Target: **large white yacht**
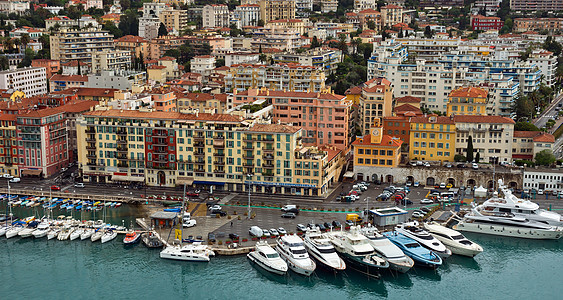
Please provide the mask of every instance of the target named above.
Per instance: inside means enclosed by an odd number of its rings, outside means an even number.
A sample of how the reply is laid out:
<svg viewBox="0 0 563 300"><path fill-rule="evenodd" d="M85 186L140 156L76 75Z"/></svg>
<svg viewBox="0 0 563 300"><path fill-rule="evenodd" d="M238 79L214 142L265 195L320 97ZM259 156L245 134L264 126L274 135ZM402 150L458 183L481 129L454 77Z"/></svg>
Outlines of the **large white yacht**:
<svg viewBox="0 0 563 300"><path fill-rule="evenodd" d="M424 228L433 236L440 241L449 249L455 254L460 255L472 257L482 252L483 248L479 245L469 240L463 235L457 231L443 226L435 222L431 222L429 223L423 223Z"/></svg>
<svg viewBox="0 0 563 300"><path fill-rule="evenodd" d="M183 245L170 245L160 252L160 257L165 259L169 259L187 261L210 262L210 256L214 256L215 254L209 247L198 242L198 243L187 244L182 246Z"/></svg>
<svg viewBox="0 0 563 300"><path fill-rule="evenodd" d="M533 221L522 217L518 217L511 213L501 213L478 209L480 207L473 207L470 213L466 214L457 224L453 226L454 230L512 237L532 239L560 239L563 235L563 228L548 225L537 221Z"/></svg>
<svg viewBox="0 0 563 300"><path fill-rule="evenodd" d="M330 240L326 235L327 234L322 234L318 228L308 229L304 237L304 244L310 256L312 257L322 265L328 269L335 271L340 271L345 270L346 266L345 262L339 257Z"/></svg>
<svg viewBox="0 0 563 300"><path fill-rule="evenodd" d="M279 254L265 241L258 241L256 244L255 250L247 254L247 258L252 262L255 263L262 268L270 272L275 274L282 275L286 274L288 270L288 265L284 260L280 258Z"/></svg>
<svg viewBox="0 0 563 300"><path fill-rule="evenodd" d="M380 271L389 268L389 262L379 255L374 249L367 237L361 234L359 226L352 226L349 232L339 231L335 231L328 233L328 235L336 250L342 257L345 261L348 267L366 275L372 277L380 277Z"/></svg>
<svg viewBox="0 0 563 300"><path fill-rule="evenodd" d="M280 254L281 258L286 261L290 269L297 273L302 275L309 276L313 273L316 268L316 264L309 256L304 246L303 240L296 235L285 235L287 236L282 236L277 239L276 251Z"/></svg>
<svg viewBox="0 0 563 300"><path fill-rule="evenodd" d="M525 218L529 220L543 223L548 225L561 227L563 224L563 216L555 212L540 209L538 204L530 201L521 199L512 194L512 193L503 183L502 179L499 179L498 182L500 190L504 197L499 197L499 193L495 192L492 197L476 208L480 210L493 213L510 213L517 217Z"/></svg>
<svg viewBox="0 0 563 300"><path fill-rule="evenodd" d="M379 232L376 227L372 226L368 223L368 227L363 227L361 230L362 234L366 236L369 240L374 249L378 253L389 262L389 268L398 272L405 273L409 270L414 266L414 260L406 255L402 250Z"/></svg>
<svg viewBox="0 0 563 300"><path fill-rule="evenodd" d="M416 220L411 222L404 223L396 226L396 231L410 238L415 240L423 246L431 250L437 254L442 258L446 258L452 255L452 251L447 248L437 239L431 235L425 230L419 227L419 224Z"/></svg>

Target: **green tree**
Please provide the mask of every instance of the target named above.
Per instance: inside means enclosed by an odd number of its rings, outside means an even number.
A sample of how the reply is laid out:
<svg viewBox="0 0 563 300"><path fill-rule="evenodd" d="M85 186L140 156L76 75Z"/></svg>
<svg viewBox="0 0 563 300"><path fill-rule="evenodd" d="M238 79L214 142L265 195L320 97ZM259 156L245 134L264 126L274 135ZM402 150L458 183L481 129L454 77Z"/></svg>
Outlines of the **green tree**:
<svg viewBox="0 0 563 300"><path fill-rule="evenodd" d="M473 144L472 140L472 136L469 136L468 139L466 151L467 151L466 158L466 159L468 162L472 162L474 158L473 152L474 152Z"/></svg>
<svg viewBox="0 0 563 300"><path fill-rule="evenodd" d="M375 30L376 25L374 21L371 20L367 22L367 25L369 29L374 30Z"/></svg>
<svg viewBox="0 0 563 300"><path fill-rule="evenodd" d="M265 25L263 20L261 18L259 21L258 19L257 26L259 27L263 27Z"/></svg>
<svg viewBox="0 0 563 300"><path fill-rule="evenodd" d="M425 28L424 35L426 38L430 38L432 37L434 33L433 34L433 30L431 30L430 26L426 26Z"/></svg>
<svg viewBox="0 0 563 300"><path fill-rule="evenodd" d="M313 48L317 48L321 46L320 42L318 40L317 36L313 36L310 48L313 49Z"/></svg>
<svg viewBox="0 0 563 300"><path fill-rule="evenodd" d="M534 105L533 103L528 96L524 96L521 92L516 100L514 106L513 111L517 116L518 120L526 118L531 118L534 111Z"/></svg>
<svg viewBox="0 0 563 300"><path fill-rule="evenodd" d="M475 162L478 163L480 162L480 154L478 151L475 155Z"/></svg>
<svg viewBox="0 0 563 300"><path fill-rule="evenodd" d="M9 67L9 62L6 56L4 55L0 55L0 70L7 70Z"/></svg>
<svg viewBox="0 0 563 300"><path fill-rule="evenodd" d="M123 35L138 35L138 31L139 23L138 16L136 12L130 9L129 9L125 11L125 12L120 18L120 22L118 27L122 32Z"/></svg>
<svg viewBox="0 0 563 300"><path fill-rule="evenodd" d="M217 59L216 62L215 66L218 67L226 66L225 65L225 60L223 59Z"/></svg>
<svg viewBox="0 0 563 300"><path fill-rule="evenodd" d="M538 165L548 166L553 164L556 160L556 159L552 151L548 149L546 149L537 153L535 157L535 163Z"/></svg>
<svg viewBox="0 0 563 300"><path fill-rule="evenodd" d="M30 40L30 38L28 34L23 34L20 38L21 44L22 44L24 49L26 49L28 44L29 44Z"/></svg>
<svg viewBox="0 0 563 300"><path fill-rule="evenodd" d="M165 25L161 22L158 30L158 37L165 36L169 35L168 34L168 32Z"/></svg>
<svg viewBox="0 0 563 300"><path fill-rule="evenodd" d="M260 55L259 53L259 58L260 62L267 62L267 57L266 55L261 53Z"/></svg>
<svg viewBox="0 0 563 300"><path fill-rule="evenodd" d="M103 24L102 29L105 30L106 30L110 32L110 34L114 35L115 38L119 38L123 36L123 32L111 21L107 21Z"/></svg>
<svg viewBox="0 0 563 300"><path fill-rule="evenodd" d="M168 49L164 54L164 56L168 56L176 58L176 59L180 57L181 54L179 49Z"/></svg>
<svg viewBox="0 0 563 300"><path fill-rule="evenodd" d="M540 131L540 129L536 126L533 124L528 122L524 122L520 121L521 122L516 122L514 128L515 131Z"/></svg>

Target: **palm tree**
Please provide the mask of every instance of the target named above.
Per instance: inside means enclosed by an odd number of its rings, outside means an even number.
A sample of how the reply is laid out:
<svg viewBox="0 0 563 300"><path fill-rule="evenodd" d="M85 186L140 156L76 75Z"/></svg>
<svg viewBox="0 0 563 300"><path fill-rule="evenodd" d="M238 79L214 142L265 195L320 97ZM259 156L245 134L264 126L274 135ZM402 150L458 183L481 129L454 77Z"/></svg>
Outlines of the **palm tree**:
<svg viewBox="0 0 563 300"><path fill-rule="evenodd" d="M12 52L12 51L14 47L14 43L12 39L9 37L7 37L3 40L4 52Z"/></svg>
<svg viewBox="0 0 563 300"><path fill-rule="evenodd" d="M24 47L24 49L26 49L28 44L29 44L30 40L30 38L28 34L24 34L20 37L20 41L21 43Z"/></svg>
<svg viewBox="0 0 563 300"><path fill-rule="evenodd" d="M362 43L362 39L360 38L356 38L351 41L351 44L353 48L353 49L354 52L352 53L356 54L357 52L357 47Z"/></svg>

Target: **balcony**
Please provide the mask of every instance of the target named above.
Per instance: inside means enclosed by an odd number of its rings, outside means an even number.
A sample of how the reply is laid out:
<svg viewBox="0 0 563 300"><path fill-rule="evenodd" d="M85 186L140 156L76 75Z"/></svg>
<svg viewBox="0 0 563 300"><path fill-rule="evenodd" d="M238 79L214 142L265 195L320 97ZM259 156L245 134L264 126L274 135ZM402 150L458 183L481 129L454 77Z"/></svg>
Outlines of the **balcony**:
<svg viewBox="0 0 563 300"><path fill-rule="evenodd" d="M262 149L263 152L267 152L269 153L274 152L274 148L272 147L273 148L267 147L263 148Z"/></svg>
<svg viewBox="0 0 563 300"><path fill-rule="evenodd" d="M117 158L119 160L126 160L128 159L127 155L118 155Z"/></svg>
<svg viewBox="0 0 563 300"><path fill-rule="evenodd" d="M157 153L168 153L168 151L167 147L154 147L154 152Z"/></svg>
<svg viewBox="0 0 563 300"><path fill-rule="evenodd" d="M243 159L254 159L254 155L252 154L245 154L247 153L243 154Z"/></svg>
<svg viewBox="0 0 563 300"><path fill-rule="evenodd" d="M193 170L195 171L193 172L197 172L202 173L206 172L204 168L197 168Z"/></svg>
<svg viewBox="0 0 563 300"><path fill-rule="evenodd" d="M223 148L225 147L225 143L224 140L214 140L213 142L213 146L217 148Z"/></svg>
<svg viewBox="0 0 563 300"><path fill-rule="evenodd" d="M224 136L214 136L213 139L217 141L224 141Z"/></svg>
<svg viewBox="0 0 563 300"><path fill-rule="evenodd" d="M225 163L225 161L223 160L217 160L213 162L215 165L224 165Z"/></svg>
<svg viewBox="0 0 563 300"><path fill-rule="evenodd" d="M243 145L242 148L244 150L254 150L254 149L253 145Z"/></svg>
<svg viewBox="0 0 563 300"><path fill-rule="evenodd" d="M92 144L93 145L90 145L86 146L86 149L89 150L96 150L96 146Z"/></svg>
<svg viewBox="0 0 563 300"><path fill-rule="evenodd" d="M274 143L274 139L272 138L266 138L262 140L263 142L270 143Z"/></svg>
<svg viewBox="0 0 563 300"><path fill-rule="evenodd" d="M214 173L225 173L225 170L223 169L216 169L215 168Z"/></svg>
<svg viewBox="0 0 563 300"><path fill-rule="evenodd" d="M264 154L263 157L263 159L268 160L273 160L274 158L274 156L270 154Z"/></svg>
<svg viewBox="0 0 563 300"><path fill-rule="evenodd" d="M123 129L124 130L117 130L116 134L119 136L125 136L127 135L127 131Z"/></svg>
<svg viewBox="0 0 563 300"><path fill-rule="evenodd" d="M254 161L247 161L243 163L243 166L246 167L253 167L254 165Z"/></svg>
<svg viewBox="0 0 563 300"><path fill-rule="evenodd" d="M253 142L254 140L252 137L244 136L243 139L244 142Z"/></svg>
<svg viewBox="0 0 563 300"><path fill-rule="evenodd" d="M127 144L128 143L127 140L119 139L117 140L117 144Z"/></svg>
<svg viewBox="0 0 563 300"><path fill-rule="evenodd" d="M121 162L116 165L119 167L128 168L128 164L123 162Z"/></svg>
<svg viewBox="0 0 563 300"><path fill-rule="evenodd" d="M274 167L274 165L270 163L268 164L263 164L262 167L268 169L273 169Z"/></svg>
<svg viewBox="0 0 563 300"><path fill-rule="evenodd" d="M204 165L207 163L203 160L197 160L199 161L194 161L194 164L199 165Z"/></svg>
<svg viewBox="0 0 563 300"><path fill-rule="evenodd" d="M89 153L85 156L89 159L95 159L98 157L94 154L91 154Z"/></svg>
<svg viewBox="0 0 563 300"><path fill-rule="evenodd" d="M217 157L224 157L225 155L225 153L223 152L215 152L213 155Z"/></svg>
<svg viewBox="0 0 563 300"><path fill-rule="evenodd" d="M168 136L168 132L164 131L156 131L152 133L153 137L166 137Z"/></svg>
<svg viewBox="0 0 563 300"><path fill-rule="evenodd" d="M502 128L489 128L489 131L494 132L503 132L504 129Z"/></svg>
<svg viewBox="0 0 563 300"><path fill-rule="evenodd" d="M206 141L205 140L205 138L202 134L201 137L199 134L198 136L194 136L193 138L195 142L201 141L202 142Z"/></svg>
<svg viewBox="0 0 563 300"><path fill-rule="evenodd" d="M205 153L203 152L196 152L195 151L194 156L199 157L205 157Z"/></svg>
<svg viewBox="0 0 563 300"><path fill-rule="evenodd" d="M86 138L86 142L94 142L95 144L96 140L96 139L91 137L87 137L89 138Z"/></svg>
<svg viewBox="0 0 563 300"><path fill-rule="evenodd" d="M164 164L168 163L168 159L164 158L153 158L153 162L155 163Z"/></svg>
<svg viewBox="0 0 563 300"><path fill-rule="evenodd" d="M126 147L117 147L117 152L127 152L128 150L128 148Z"/></svg>
<svg viewBox="0 0 563 300"><path fill-rule="evenodd" d="M196 142L194 145L194 147L205 147L205 144L202 142Z"/></svg>
<svg viewBox="0 0 563 300"><path fill-rule="evenodd" d="M274 172L269 170L265 171L263 171L262 174L264 176L274 176ZM273 181L273 178L270 179L272 180L265 180L268 181Z"/></svg>
<svg viewBox="0 0 563 300"><path fill-rule="evenodd" d="M85 131L85 133L90 134L95 134L96 132L95 133L95 128L93 127L88 127Z"/></svg>

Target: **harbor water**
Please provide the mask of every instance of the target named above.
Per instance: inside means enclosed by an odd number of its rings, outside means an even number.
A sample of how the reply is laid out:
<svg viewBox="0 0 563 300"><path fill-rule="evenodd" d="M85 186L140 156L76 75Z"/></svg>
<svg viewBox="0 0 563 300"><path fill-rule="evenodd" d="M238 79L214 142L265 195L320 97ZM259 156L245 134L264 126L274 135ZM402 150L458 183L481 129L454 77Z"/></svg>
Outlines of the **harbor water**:
<svg viewBox="0 0 563 300"><path fill-rule="evenodd" d="M105 244L82 241L62 241L42 239L0 238L0 294L3 299L34 298L49 299L262 299L273 297L285 299L373 299L377 298L402 299L560 299L563 292L561 271L563 267L563 241L540 241L467 234L467 236L483 246L484 252L473 259L454 255L446 260L445 264L435 271L418 267L405 274L383 274L381 280L368 279L351 271L336 275L319 270L310 279L291 273L284 277L272 275L250 264L245 256L227 257L215 257L208 263L194 263L164 260L159 257L159 250L147 249L141 244L126 248L122 242L123 236ZM135 211L130 206L107 210L112 224L128 226Z"/></svg>

